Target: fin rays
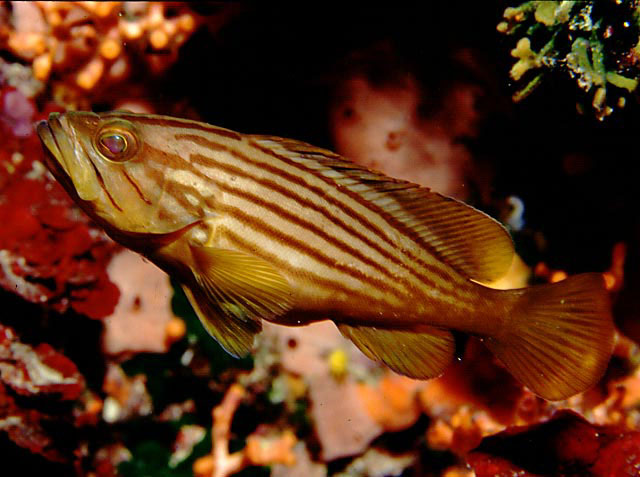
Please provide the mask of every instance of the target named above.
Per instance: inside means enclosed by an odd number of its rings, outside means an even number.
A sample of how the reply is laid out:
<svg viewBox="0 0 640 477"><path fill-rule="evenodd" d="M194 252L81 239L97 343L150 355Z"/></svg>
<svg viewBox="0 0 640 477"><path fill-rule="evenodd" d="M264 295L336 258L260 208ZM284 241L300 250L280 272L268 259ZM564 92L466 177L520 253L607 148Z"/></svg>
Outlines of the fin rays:
<svg viewBox="0 0 640 477"><path fill-rule="evenodd" d="M511 264L514 254L513 244L507 231L496 220L466 204L406 181L394 179L351 162L333 153L299 141L267 136L250 136L250 140L258 147L307 168L376 206L400 227L404 227L417 240L433 250L438 256L472 279L479 281L493 281L504 275Z"/></svg>
<svg viewBox="0 0 640 477"><path fill-rule="evenodd" d="M201 322L210 335L229 353L235 357L242 357L248 354L251 350L254 341L255 335L261 331L262 325L260 321L250 320L246 321L238 320L235 316L231 316L214 303L197 288L191 289L183 285L183 289L188 299Z"/></svg>
<svg viewBox="0 0 640 477"><path fill-rule="evenodd" d="M195 267L192 271L197 285L190 288L184 287L186 293L201 321L210 334L229 352L237 357L249 353L253 342L254 335L261 331L261 318L271 318L286 313L292 306L292 293L288 282L267 262L259 258L241 252L198 246L189 246L195 262Z"/></svg>
<svg viewBox="0 0 640 477"><path fill-rule="evenodd" d="M379 329L362 326L362 327L339 324L338 326L343 335L351 340L365 355L374 360L382 362L397 373L417 379L428 379L436 377L443 373L445 368L452 360L454 349L453 335L449 331L428 327L422 327L418 330L401 330Z"/></svg>
<svg viewBox="0 0 640 477"><path fill-rule="evenodd" d="M608 295L603 286L602 277L598 274L583 274L571 277L561 282L533 287L515 292L519 297L510 317L509 328L495 338L487 338L486 344L516 378L520 380L536 394L548 400L560 400L587 389L596 383L606 369L613 348L615 334L609 307Z"/></svg>

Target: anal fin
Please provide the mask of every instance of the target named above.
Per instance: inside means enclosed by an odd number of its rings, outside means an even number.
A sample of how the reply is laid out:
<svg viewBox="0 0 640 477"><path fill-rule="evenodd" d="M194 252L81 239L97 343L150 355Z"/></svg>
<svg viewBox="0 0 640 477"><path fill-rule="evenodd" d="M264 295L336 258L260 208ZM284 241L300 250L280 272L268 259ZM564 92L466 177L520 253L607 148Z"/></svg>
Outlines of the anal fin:
<svg viewBox="0 0 640 477"><path fill-rule="evenodd" d="M383 329L366 326L353 326L339 323L338 327L343 335L348 338L368 357L374 360L382 362L397 373L416 379L429 379L441 375L452 359L455 347L452 334L448 331L422 325L418 330L401 330Z"/></svg>

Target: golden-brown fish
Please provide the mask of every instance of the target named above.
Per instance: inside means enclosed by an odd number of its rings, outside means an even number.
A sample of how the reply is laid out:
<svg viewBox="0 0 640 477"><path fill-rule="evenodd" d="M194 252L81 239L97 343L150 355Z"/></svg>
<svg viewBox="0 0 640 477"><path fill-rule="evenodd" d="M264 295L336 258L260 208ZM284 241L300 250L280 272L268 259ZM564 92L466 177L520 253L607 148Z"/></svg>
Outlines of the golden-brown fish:
<svg viewBox="0 0 640 477"><path fill-rule="evenodd" d="M289 139L242 134L189 120L121 112L105 113L74 112L52 115L36 127L49 154L48 167L81 207L117 241L144 255L180 282L206 329L226 350L235 355L247 354L263 320L292 325L330 318L367 356L383 362L399 373L422 379L440 375L453 356L454 342L450 329L478 335L513 374L534 392L547 399L561 399L591 387L605 371L615 337L607 296L600 274L578 275L556 284L506 291L493 290L476 283L496 279L507 271L514 255L510 235L494 220L469 206L410 183L396 180L353 164L331 152Z"/></svg>

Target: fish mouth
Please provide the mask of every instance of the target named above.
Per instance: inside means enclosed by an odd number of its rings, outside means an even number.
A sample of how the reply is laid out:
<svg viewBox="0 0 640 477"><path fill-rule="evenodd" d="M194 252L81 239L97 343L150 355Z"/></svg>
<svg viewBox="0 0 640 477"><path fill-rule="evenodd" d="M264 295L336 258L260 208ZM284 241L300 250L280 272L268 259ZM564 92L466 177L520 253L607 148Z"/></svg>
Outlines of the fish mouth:
<svg viewBox="0 0 640 477"><path fill-rule="evenodd" d="M37 122L36 129L41 141L45 147L46 152L48 152L45 157L46 165L57 178L60 167L66 173L65 163L63 158L62 153L53 133L52 129L47 120Z"/></svg>
<svg viewBox="0 0 640 477"><path fill-rule="evenodd" d="M75 135L73 128L69 127L67 117L58 113L51 113L48 120L43 120L36 124L36 130L46 150L45 164L60 183L69 191L75 191L79 198L86 201L92 201L98 198L101 190L94 167L82 151L82 147ZM63 124L63 120L67 125Z"/></svg>

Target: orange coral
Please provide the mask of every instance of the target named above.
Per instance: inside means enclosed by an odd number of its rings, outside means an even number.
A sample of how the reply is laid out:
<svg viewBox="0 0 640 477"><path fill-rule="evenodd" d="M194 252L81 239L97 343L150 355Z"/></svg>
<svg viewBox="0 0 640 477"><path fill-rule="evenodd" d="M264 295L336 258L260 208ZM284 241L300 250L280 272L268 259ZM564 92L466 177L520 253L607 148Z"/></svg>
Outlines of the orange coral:
<svg viewBox="0 0 640 477"><path fill-rule="evenodd" d="M246 450L246 457L248 461L257 464L263 463L268 464L273 464L277 463L291 466L295 463L296 459L293 452L293 448L297 441L296 437L291 430L285 430L280 436L271 437L252 435L247 439Z"/></svg>
<svg viewBox="0 0 640 477"><path fill-rule="evenodd" d="M58 95L70 94L62 86L79 89L75 96L80 96L126 78L131 70L133 56L144 51L141 56L153 73L160 73L176 60L178 50L201 23L199 18L190 8L189 4L170 4L162 2L93 2L73 1L53 2L39 1L35 2L14 2L12 28L8 30L6 43L9 50L17 56L32 63L34 76L44 82L54 73L63 79L54 89Z"/></svg>
<svg viewBox="0 0 640 477"><path fill-rule="evenodd" d="M358 386L358 392L365 408L374 421L388 431L396 431L408 428L417 420L421 413L420 407L417 398L417 391L421 383L402 376L387 372L375 387L361 382Z"/></svg>
<svg viewBox="0 0 640 477"><path fill-rule="evenodd" d="M266 435L256 432L248 437L246 447L239 451L229 454L229 445L231 425L235 413L246 393L245 388L236 382L228 389L222 402L213 409L212 441L213 445L212 453L196 460L193 465L193 472L196 477L226 477L236 473L248 466L279 464L291 465L295 464L295 456L293 449L297 441L292 431L286 430L278 435Z"/></svg>
<svg viewBox="0 0 640 477"><path fill-rule="evenodd" d="M180 318L174 317L169 320L165 328L166 342L170 344L180 340L186 333L186 325L184 321Z"/></svg>
<svg viewBox="0 0 640 477"><path fill-rule="evenodd" d="M100 419L103 408L103 401L97 394L87 389L78 400L74 408L73 413L74 421L77 426L90 425L96 425Z"/></svg>

